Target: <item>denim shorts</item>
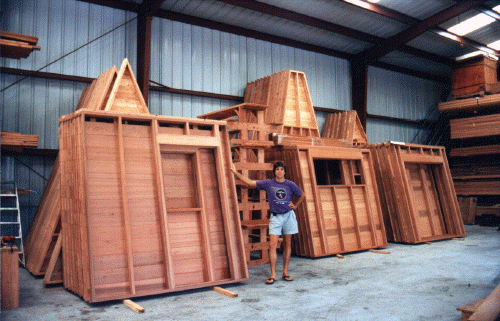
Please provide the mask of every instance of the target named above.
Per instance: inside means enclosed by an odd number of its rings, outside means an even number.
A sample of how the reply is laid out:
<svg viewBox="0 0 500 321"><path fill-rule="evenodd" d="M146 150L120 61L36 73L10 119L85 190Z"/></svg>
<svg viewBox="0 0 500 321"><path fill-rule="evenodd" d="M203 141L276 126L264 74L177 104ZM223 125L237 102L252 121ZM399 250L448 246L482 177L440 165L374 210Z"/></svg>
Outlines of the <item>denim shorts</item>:
<svg viewBox="0 0 500 321"><path fill-rule="evenodd" d="M294 209L282 214L275 214L271 213L269 227L269 235L287 235L294 234L298 233L298 226Z"/></svg>

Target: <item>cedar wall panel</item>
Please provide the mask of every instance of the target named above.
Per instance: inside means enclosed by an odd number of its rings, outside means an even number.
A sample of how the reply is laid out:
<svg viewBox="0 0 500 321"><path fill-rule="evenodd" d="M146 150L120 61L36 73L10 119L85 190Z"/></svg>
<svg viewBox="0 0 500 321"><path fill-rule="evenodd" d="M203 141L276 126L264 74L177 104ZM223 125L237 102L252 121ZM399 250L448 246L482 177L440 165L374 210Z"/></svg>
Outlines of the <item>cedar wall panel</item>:
<svg viewBox="0 0 500 321"><path fill-rule="evenodd" d="M306 195L306 199L296 212L299 226L299 232L295 237L294 252L299 255L309 257L318 257L388 246L387 243L373 167L369 150L346 148L307 146L296 146L277 149L270 153L269 157L283 160L287 164L289 179L295 182L302 188Z"/></svg>
<svg viewBox="0 0 500 321"><path fill-rule="evenodd" d="M145 115L141 116L107 112L77 113L62 118L61 129L62 181L68 181L62 188L64 238L63 243L64 285L87 301L95 302L181 290L240 281L248 278L233 180L226 170L230 160L227 132L222 122L191 121L183 119Z"/></svg>
<svg viewBox="0 0 500 321"><path fill-rule="evenodd" d="M406 144L384 143L369 146L374 156L377 179L381 196L382 208L387 228L387 236L390 241L406 243L418 243L466 236L445 152L443 147Z"/></svg>

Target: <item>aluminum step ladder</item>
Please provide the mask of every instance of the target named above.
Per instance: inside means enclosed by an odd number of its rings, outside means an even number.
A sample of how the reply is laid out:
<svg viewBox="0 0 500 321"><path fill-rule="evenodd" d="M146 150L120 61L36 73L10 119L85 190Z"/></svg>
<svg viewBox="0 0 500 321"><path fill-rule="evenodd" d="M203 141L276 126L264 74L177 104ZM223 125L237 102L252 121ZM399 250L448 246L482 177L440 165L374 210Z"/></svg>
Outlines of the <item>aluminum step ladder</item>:
<svg viewBox="0 0 500 321"><path fill-rule="evenodd" d="M22 265L25 265L21 219L18 192L15 182L9 181L0 183L0 236L10 235L15 237L15 244L19 250L19 259Z"/></svg>

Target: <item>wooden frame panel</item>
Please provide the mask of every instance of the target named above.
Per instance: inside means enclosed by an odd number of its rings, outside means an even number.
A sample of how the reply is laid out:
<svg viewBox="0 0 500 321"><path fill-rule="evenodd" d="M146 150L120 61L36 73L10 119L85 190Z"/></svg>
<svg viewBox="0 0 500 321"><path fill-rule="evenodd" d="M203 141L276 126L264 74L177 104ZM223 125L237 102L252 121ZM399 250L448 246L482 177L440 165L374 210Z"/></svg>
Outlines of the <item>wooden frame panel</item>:
<svg viewBox="0 0 500 321"><path fill-rule="evenodd" d="M465 232L461 218L458 203L446 157L443 147L406 144L383 143L369 146L375 156L375 165L382 203L387 205L382 207L384 214L384 219L389 227L387 234L389 241L408 243L419 243L436 240L465 236Z"/></svg>
<svg viewBox="0 0 500 321"><path fill-rule="evenodd" d="M122 113L81 111L61 118L61 135L62 175L69 183L62 188L63 214L63 227L68 227L62 240L64 272L64 286L91 303L241 281L248 279L235 192L228 192L235 187L228 169L230 158L227 130L225 122L207 121L145 115L126 115ZM173 209L166 197L176 192L167 188L161 157L164 153L192 155L191 169L192 177L188 184L183 184L194 203L187 208L185 202ZM191 251L188 243L198 241L199 250ZM192 231L191 241L184 236L185 228ZM171 162L173 167L184 166L178 159Z"/></svg>
<svg viewBox="0 0 500 321"><path fill-rule="evenodd" d="M387 246L385 231L380 205L373 166L368 163L371 159L369 150L364 149L325 147L321 146L302 146L298 147L287 147L275 150L269 157L283 160L294 171L289 171L290 179L296 182L306 193L306 199L296 212L299 225L299 233L295 238L298 244L294 245L294 252L299 255L310 257L318 257L382 247ZM315 160L336 161L340 168L341 181L336 185L320 185L316 176L315 165Z"/></svg>

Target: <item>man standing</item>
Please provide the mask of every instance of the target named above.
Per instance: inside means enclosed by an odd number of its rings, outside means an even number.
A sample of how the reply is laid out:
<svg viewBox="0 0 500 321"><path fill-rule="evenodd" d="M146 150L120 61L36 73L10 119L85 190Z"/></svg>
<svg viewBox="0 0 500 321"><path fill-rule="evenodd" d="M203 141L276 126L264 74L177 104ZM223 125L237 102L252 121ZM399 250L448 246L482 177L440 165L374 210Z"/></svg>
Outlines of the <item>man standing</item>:
<svg viewBox="0 0 500 321"><path fill-rule="evenodd" d="M235 176L241 180L248 187L266 191L271 215L270 214L269 232L270 244L269 253L271 273L270 277L266 280L266 284L273 284L276 280L277 247L279 235L283 235L284 248L283 253L283 270L282 279L286 281L293 281L293 279L288 273L288 268L291 255L291 241L292 235L298 233L298 229L296 217L294 210L298 207L305 197L305 193L292 181L285 179L286 170L286 166L283 162L279 161L273 165L273 171L275 178L258 181L252 180L236 171L234 164L232 165L231 169ZM298 197L296 203L293 203L293 195Z"/></svg>

